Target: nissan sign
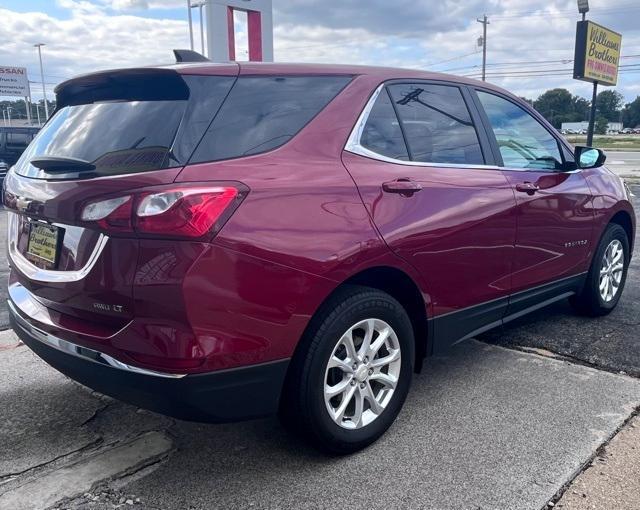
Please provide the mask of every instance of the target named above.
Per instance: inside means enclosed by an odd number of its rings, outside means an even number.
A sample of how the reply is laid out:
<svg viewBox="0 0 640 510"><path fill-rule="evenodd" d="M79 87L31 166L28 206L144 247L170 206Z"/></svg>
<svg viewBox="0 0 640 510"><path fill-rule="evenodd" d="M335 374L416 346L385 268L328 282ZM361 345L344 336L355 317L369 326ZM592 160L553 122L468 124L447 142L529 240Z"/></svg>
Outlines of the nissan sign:
<svg viewBox="0 0 640 510"><path fill-rule="evenodd" d="M13 96L26 97L30 96L29 85L26 68L20 67L0 66L0 96Z"/></svg>

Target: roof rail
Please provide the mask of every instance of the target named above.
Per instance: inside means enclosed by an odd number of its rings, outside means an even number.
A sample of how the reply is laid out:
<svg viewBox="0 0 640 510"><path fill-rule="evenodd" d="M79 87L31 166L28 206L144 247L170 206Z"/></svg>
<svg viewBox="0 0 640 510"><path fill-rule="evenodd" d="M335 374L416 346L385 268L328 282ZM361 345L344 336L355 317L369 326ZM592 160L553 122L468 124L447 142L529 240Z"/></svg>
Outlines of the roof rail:
<svg viewBox="0 0 640 510"><path fill-rule="evenodd" d="M210 62L210 60L201 54L196 52L192 50L182 49L174 49L173 52L176 59L176 63L195 62Z"/></svg>

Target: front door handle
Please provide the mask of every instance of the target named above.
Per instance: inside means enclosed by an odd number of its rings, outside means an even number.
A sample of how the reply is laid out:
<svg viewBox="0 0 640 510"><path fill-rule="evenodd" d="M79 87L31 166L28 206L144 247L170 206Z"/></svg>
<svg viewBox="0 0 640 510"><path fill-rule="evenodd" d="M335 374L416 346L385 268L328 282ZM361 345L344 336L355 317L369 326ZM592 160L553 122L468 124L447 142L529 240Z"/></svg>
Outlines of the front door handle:
<svg viewBox="0 0 640 510"><path fill-rule="evenodd" d="M403 178L383 183L382 186L383 191L390 193L394 193L403 195L407 196L411 196L418 191L422 190L422 185L418 182L413 181L409 179Z"/></svg>
<svg viewBox="0 0 640 510"><path fill-rule="evenodd" d="M532 195L540 189L539 186L534 183L530 182L524 182L516 184L516 190L520 192L524 192L528 194L528 195Z"/></svg>

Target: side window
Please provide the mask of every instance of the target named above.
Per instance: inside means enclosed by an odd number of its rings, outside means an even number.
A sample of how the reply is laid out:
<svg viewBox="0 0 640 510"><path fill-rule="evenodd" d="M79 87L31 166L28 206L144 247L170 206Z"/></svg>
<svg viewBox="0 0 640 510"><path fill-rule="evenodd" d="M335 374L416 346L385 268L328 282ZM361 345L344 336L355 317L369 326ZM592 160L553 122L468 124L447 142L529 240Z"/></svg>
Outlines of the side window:
<svg viewBox="0 0 640 510"><path fill-rule="evenodd" d="M474 126L460 89L454 86L415 83L391 85L389 89L397 110L406 137L410 155L412 160L422 162L454 164L462 165L469 164L485 164L477 133Z"/></svg>
<svg viewBox="0 0 640 510"><path fill-rule="evenodd" d="M383 88L370 112L360 138L360 144L366 148L381 155L400 160L408 160L409 158L403 135L396 115L386 88Z"/></svg>
<svg viewBox="0 0 640 510"><path fill-rule="evenodd" d="M545 127L526 111L514 103L505 99L490 93L478 91L478 96L490 121L491 126L496 138L505 167L523 169L540 170L538 169L559 170L563 168L563 161L557 141Z"/></svg>
<svg viewBox="0 0 640 510"><path fill-rule="evenodd" d="M191 162L214 161L256 154L276 148L288 142L344 88L351 79L351 76L240 76L228 96L195 152Z"/></svg>

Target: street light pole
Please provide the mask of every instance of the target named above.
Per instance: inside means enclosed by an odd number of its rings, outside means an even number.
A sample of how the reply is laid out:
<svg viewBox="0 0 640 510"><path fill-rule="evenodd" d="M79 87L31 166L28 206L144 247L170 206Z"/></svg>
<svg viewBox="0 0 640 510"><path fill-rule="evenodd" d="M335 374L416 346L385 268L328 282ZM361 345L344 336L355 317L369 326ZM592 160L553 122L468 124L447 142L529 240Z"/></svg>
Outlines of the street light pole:
<svg viewBox="0 0 640 510"><path fill-rule="evenodd" d="M38 48L39 61L41 77L43 96L44 100L45 114L45 122L49 117L49 112L48 108L46 92L44 79L42 59L41 51L41 47L44 46L44 43L38 43L33 46Z"/></svg>
<svg viewBox="0 0 640 510"><path fill-rule="evenodd" d="M487 26L489 22L485 13L482 19L477 19L477 21L483 25L483 33L482 42L483 49L482 70L482 81L486 81L486 66L487 44Z"/></svg>
<svg viewBox="0 0 640 510"><path fill-rule="evenodd" d="M191 4L191 0L187 0L188 22L189 26L190 48L192 50L194 50L194 45L193 30L192 21Z"/></svg>

